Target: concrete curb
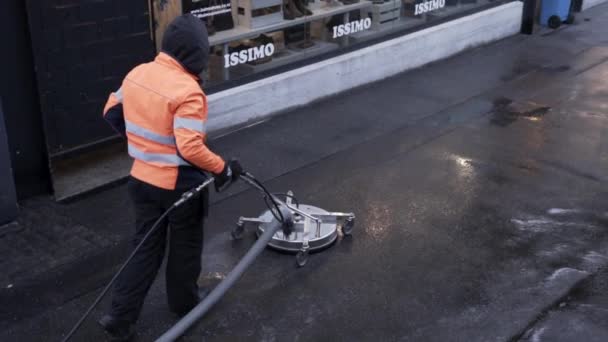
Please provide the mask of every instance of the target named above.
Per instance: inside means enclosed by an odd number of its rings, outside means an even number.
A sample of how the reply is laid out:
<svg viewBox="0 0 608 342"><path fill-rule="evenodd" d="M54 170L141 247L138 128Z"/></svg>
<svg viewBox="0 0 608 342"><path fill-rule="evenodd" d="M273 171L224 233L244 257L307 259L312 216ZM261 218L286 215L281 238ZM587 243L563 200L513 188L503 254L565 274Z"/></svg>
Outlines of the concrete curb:
<svg viewBox="0 0 608 342"><path fill-rule="evenodd" d="M589 279L596 275L599 270L608 266L608 257L607 250L602 250L601 252L591 251L584 255L578 269L566 268L557 269L552 276L547 279L549 286L555 289L558 294L554 300L545 305L536 318L530 321L526 328L511 337L508 341L514 341L527 340L537 332L536 325L545 319L550 312L557 309L572 293L576 291Z"/></svg>
<svg viewBox="0 0 608 342"><path fill-rule="evenodd" d="M538 313L535 318L530 320L530 321L524 328L506 340L508 341L518 341L526 336L533 328L535 324L543 319L548 312L558 306L584 281L589 278L592 274L588 272L570 268L562 268L555 271L546 281L544 285L546 292L550 294L542 303L539 307Z"/></svg>

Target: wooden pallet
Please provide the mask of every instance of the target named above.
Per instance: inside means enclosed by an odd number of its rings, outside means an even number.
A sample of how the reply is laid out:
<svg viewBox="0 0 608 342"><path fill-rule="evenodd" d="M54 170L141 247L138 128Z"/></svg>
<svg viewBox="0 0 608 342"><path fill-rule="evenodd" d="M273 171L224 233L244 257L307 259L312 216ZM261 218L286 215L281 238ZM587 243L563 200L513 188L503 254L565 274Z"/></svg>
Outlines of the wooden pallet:
<svg viewBox="0 0 608 342"><path fill-rule="evenodd" d="M283 15L282 0L237 0L237 7L238 25L248 28L254 29L271 25L278 23L284 20Z"/></svg>
<svg viewBox="0 0 608 342"><path fill-rule="evenodd" d="M375 3L373 4L370 12L372 21L372 28L376 29L383 25L399 19L402 5L401 1L390 1L381 4Z"/></svg>

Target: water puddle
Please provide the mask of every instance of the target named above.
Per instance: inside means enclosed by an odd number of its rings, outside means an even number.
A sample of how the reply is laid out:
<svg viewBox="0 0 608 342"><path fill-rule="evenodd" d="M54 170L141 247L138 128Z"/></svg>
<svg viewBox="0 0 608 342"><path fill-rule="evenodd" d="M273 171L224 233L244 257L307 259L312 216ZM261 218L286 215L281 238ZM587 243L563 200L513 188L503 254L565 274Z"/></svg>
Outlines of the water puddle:
<svg viewBox="0 0 608 342"><path fill-rule="evenodd" d="M490 120L491 124L503 127L510 125L520 119L524 119L535 122L537 121L541 121L544 116L550 112L551 107L540 104L532 101L520 102L515 102L507 98L499 98L494 101L494 107L493 114Z"/></svg>

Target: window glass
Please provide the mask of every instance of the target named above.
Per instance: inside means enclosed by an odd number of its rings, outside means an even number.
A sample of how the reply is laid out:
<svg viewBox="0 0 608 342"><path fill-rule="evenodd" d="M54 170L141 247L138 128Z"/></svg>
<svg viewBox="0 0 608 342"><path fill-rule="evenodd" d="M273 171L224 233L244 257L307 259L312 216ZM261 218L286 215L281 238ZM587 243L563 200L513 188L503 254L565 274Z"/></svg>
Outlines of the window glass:
<svg viewBox="0 0 608 342"><path fill-rule="evenodd" d="M253 79L254 75L268 75L280 72L362 47L402 34L407 34L422 28L484 9L502 1L482 0L172 0L166 1L154 0L157 45L164 29L173 17L182 13L191 13L205 21L210 35L211 55L209 68L202 76L207 88L228 83L237 84Z"/></svg>

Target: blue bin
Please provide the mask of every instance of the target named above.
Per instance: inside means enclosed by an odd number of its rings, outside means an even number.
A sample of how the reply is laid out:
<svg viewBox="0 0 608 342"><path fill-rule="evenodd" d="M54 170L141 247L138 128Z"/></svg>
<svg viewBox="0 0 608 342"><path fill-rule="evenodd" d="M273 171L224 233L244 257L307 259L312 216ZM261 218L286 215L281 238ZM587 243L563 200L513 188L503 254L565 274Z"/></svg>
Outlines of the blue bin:
<svg viewBox="0 0 608 342"><path fill-rule="evenodd" d="M541 9L540 18L540 23L545 26L556 28L555 23L551 24L550 21L550 17L557 16L560 20L558 26L563 22L567 21L569 17L570 13L571 4L571 0L543 0Z"/></svg>

